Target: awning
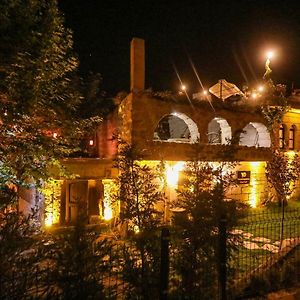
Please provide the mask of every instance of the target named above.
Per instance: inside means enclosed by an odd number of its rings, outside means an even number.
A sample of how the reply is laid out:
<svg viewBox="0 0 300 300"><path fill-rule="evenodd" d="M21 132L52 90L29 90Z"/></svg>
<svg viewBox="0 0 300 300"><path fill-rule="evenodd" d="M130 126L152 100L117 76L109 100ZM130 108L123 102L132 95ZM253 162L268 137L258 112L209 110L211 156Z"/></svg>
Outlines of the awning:
<svg viewBox="0 0 300 300"><path fill-rule="evenodd" d="M226 81L225 79L222 79L218 81L218 83L209 88L209 92L220 99L224 100L232 96L237 95L243 95L242 91L235 85Z"/></svg>

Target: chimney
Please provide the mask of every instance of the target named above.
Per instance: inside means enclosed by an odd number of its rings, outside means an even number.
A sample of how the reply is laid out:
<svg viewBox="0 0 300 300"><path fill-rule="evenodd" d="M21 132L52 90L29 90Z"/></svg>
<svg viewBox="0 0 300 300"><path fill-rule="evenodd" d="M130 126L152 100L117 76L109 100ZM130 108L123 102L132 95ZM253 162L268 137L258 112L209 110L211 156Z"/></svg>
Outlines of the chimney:
<svg viewBox="0 0 300 300"><path fill-rule="evenodd" d="M145 86L145 53L144 40L142 39L137 38L133 38L131 42L131 51L130 56L131 72L130 91L135 91L144 90Z"/></svg>

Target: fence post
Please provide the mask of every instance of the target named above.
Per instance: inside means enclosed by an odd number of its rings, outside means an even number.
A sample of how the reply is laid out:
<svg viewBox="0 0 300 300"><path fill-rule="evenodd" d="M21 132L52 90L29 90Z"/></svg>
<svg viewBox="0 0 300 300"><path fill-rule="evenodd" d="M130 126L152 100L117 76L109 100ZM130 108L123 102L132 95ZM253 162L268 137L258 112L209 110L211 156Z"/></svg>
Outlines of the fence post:
<svg viewBox="0 0 300 300"><path fill-rule="evenodd" d="M227 237L227 221L225 216L221 216L220 220L219 221L219 252L218 250L219 256L219 262L218 260L219 268L219 277L220 295L220 299L222 300L226 300L227 298L226 284L227 282L227 247L226 243Z"/></svg>
<svg viewBox="0 0 300 300"><path fill-rule="evenodd" d="M168 295L169 272L169 243L170 233L168 228L162 228L161 235L161 253L160 274L160 280L159 295L159 299L162 300L166 300Z"/></svg>

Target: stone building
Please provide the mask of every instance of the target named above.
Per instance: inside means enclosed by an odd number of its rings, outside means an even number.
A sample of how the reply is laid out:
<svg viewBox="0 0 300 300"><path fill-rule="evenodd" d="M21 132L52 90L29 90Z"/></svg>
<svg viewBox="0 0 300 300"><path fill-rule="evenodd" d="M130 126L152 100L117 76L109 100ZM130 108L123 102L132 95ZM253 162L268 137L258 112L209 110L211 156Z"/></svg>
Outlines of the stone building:
<svg viewBox="0 0 300 300"><path fill-rule="evenodd" d="M260 111L259 106L253 102L249 103L241 97L230 97L224 100L215 97L199 99L197 96L189 100L184 94L180 95L161 93L155 93L145 90L145 52L143 40L134 38L131 43L131 85L130 92L119 104L98 129L94 137L89 144L95 154L94 158L78 158L66 159L64 163L70 171L76 175L76 179L56 181L59 186L54 197L50 201L46 201L45 223L49 225L53 223L68 224L76 220L78 212L78 198L86 204L90 223L100 219L110 219L112 215L110 199L110 195L114 187L113 183L118 174L118 170L113 167L113 160L117 151L117 144L113 137L115 133L125 141L134 145L142 155L145 162L154 162L163 160L169 169L178 177L184 162L190 159L196 146L200 149L200 159L205 161L218 162L221 158L220 154L228 147L228 143L233 137L238 139L236 158L240 163L237 168L237 174L246 174L245 180L241 180L239 185L230 191L230 197L239 199L255 206L268 197L267 181L265 175L265 165L270 155L271 144L291 153L298 152L300 147L300 108L296 96L292 97L290 103L292 108L284 116L283 124L269 131L265 119ZM178 182L168 187L166 193L170 202L176 197L176 190Z"/></svg>

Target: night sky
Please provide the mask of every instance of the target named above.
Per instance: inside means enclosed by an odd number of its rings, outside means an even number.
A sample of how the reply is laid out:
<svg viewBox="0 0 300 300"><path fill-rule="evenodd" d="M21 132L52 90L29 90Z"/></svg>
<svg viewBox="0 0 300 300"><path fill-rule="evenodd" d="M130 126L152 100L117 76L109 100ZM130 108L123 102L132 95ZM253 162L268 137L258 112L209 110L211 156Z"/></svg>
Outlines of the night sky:
<svg viewBox="0 0 300 300"><path fill-rule="evenodd" d="M126 0L60 0L59 5L65 14L66 26L74 31L74 48L80 58L80 71L83 75L91 71L102 74L103 80L103 89L112 94L122 90L129 91L129 70L130 42L133 36L145 39L146 51L146 89L151 87L155 90L178 90L180 85L173 66L175 65L183 81L188 87L190 92L198 92L200 87L189 61L193 62L205 87L211 86L219 79L223 78L242 87L243 84L254 85L261 79L264 71L265 52L271 48L275 50L276 56L271 63L274 81L289 84L294 82L294 86L300 88L300 3L296 1L216 1L171 1L157 0L153 1L141 0L132 1Z"/></svg>

